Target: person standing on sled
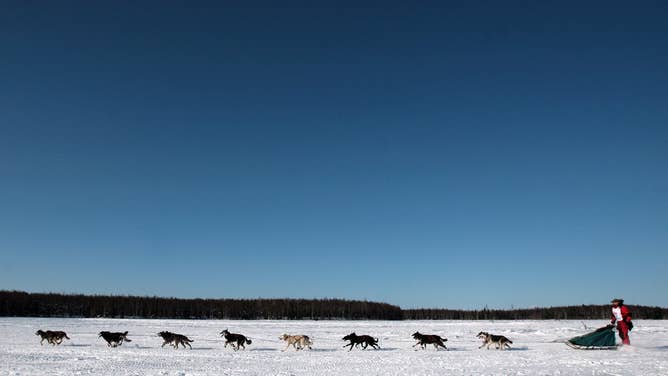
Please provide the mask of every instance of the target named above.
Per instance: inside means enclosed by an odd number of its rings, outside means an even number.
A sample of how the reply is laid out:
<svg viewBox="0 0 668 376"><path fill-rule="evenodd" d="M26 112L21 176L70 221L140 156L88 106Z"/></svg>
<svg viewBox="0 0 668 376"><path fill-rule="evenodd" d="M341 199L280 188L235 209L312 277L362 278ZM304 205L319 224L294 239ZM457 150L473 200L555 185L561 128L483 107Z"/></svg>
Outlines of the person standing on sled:
<svg viewBox="0 0 668 376"><path fill-rule="evenodd" d="M611 324L616 326L618 330L619 335L624 345L630 345L629 335L629 331L633 328L633 324L631 320L631 314L629 310L625 304L623 299L614 299L611 301L612 305L612 315Z"/></svg>

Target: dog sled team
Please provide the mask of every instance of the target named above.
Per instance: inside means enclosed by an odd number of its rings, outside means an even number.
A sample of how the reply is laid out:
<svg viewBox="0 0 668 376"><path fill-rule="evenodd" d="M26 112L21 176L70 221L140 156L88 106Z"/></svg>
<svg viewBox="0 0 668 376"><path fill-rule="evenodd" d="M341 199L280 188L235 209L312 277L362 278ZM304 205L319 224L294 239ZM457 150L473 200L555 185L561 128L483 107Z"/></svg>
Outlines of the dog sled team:
<svg viewBox="0 0 668 376"><path fill-rule="evenodd" d="M623 344L630 345L629 332L633 327L630 310L624 304L623 299L612 299L611 324L586 335L574 338L566 342L571 347L581 349L591 349L616 348L612 328L616 327ZM379 339L368 335L359 335L354 332L343 337L342 340L350 342L342 347L350 350L360 347L363 351L369 347L380 350ZM489 350L491 346L498 350L510 349L513 342L505 336L492 334L481 331L476 337L483 341L479 349L485 347ZM428 345L433 345L436 350L442 349L447 350L445 343L448 339L435 334L425 334L416 332L412 334L412 338L417 341L412 347L418 347L425 350ZM282 351L288 350L291 346L296 352L307 348L312 350L313 340L307 335L297 335L283 334L278 339L285 342L286 346ZM162 347L169 344L178 350L179 346L192 349L191 343L195 341L186 336L168 331L161 331L157 335L163 339ZM252 340L242 334L232 333L225 329L219 333L225 339L224 347L231 346L234 351L245 349L245 345L252 345ZM122 332L101 331L97 337L104 339L109 347L119 347L125 342L132 342L128 337L128 331ZM66 339L70 339L64 331L38 330L35 334L41 338L40 345L45 341L54 346L59 345Z"/></svg>
<svg viewBox="0 0 668 376"><path fill-rule="evenodd" d="M359 335L354 332L343 337L342 340L350 342L342 347L350 350L360 347L363 351L369 347L380 350L379 339L368 335ZM432 334L423 334L419 332L412 333L412 338L417 341L412 348L419 347L424 350L429 345L433 345L436 350L441 348L447 350L445 343L447 338ZM195 341L185 335L166 331L162 331L156 334L163 339L162 347L169 345L176 349L180 347L192 349L191 343ZM284 334L277 339L284 341L287 346L281 351L286 351L291 347L296 351L307 349L312 350L313 340L307 335L296 335ZM220 336L224 338L224 348L230 345L233 350L245 350L245 345L252 345L252 340L244 335L230 332L226 329L220 332ZM484 341L480 348L495 345L495 349L502 350L510 347L511 341L504 336L490 334L486 332L481 332L476 336ZM128 336L128 331L120 332L101 331L97 336L106 342L108 347L119 347L125 342L133 342ZM50 345L60 345L64 339L70 339L64 331L38 330L35 334L41 337L40 345L46 340Z"/></svg>

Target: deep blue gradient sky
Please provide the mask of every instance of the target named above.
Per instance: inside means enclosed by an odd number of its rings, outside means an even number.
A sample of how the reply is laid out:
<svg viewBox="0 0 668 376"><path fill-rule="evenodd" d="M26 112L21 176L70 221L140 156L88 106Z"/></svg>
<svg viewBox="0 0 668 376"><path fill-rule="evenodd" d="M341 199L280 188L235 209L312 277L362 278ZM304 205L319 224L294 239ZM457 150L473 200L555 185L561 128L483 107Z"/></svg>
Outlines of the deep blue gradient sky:
<svg viewBox="0 0 668 376"><path fill-rule="evenodd" d="M605 303L619 295L631 303L668 306L668 6L665 2L605 2L583 6L581 2L390 2L132 2L2 1L0 11L0 288L39 291L160 295L186 297L344 297L386 301L406 307L430 306L466 308Z"/></svg>

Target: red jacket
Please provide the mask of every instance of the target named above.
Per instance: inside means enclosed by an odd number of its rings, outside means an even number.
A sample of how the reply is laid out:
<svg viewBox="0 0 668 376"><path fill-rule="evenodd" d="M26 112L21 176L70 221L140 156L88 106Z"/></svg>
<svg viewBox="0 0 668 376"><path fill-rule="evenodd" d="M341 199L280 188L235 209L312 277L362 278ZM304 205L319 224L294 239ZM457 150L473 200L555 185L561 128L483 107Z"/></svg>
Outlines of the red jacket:
<svg viewBox="0 0 668 376"><path fill-rule="evenodd" d="M629 310L625 305L620 305L623 321L627 322L627 323L631 321L631 314ZM611 323L615 324L614 323L616 322L616 318L614 314L614 312L611 317Z"/></svg>

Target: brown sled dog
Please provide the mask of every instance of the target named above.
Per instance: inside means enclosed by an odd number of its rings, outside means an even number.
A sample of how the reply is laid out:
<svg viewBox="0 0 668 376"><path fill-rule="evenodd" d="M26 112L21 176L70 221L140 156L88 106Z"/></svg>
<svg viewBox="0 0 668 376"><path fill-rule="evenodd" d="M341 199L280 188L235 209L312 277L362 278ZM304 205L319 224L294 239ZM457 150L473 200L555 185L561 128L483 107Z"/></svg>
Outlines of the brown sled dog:
<svg viewBox="0 0 668 376"><path fill-rule="evenodd" d="M164 341L161 347L163 347L167 344L171 344L175 349L178 349L179 345L182 345L185 350L186 344L192 350L190 343L195 341L190 339L185 335L173 333L168 331L162 331L158 333L158 336L162 337L163 341Z"/></svg>
<svg viewBox="0 0 668 376"><path fill-rule="evenodd" d="M438 350L439 346L447 350L447 348L444 343L448 338L443 338L438 335L428 335L416 332L411 336L418 341L413 347L420 345L422 349L426 349L426 345L431 344Z"/></svg>
<svg viewBox="0 0 668 376"><path fill-rule="evenodd" d="M292 345L297 351L305 348L312 349L311 346L313 343L309 336L305 335L292 335L284 334L278 338L286 342L286 348L281 351L285 351Z"/></svg>
<svg viewBox="0 0 668 376"><path fill-rule="evenodd" d="M49 344L56 345L60 345L64 339L70 339L64 331L54 331L46 330L48 331L38 330L35 334L41 337L40 345L43 345L43 341L46 340Z"/></svg>

